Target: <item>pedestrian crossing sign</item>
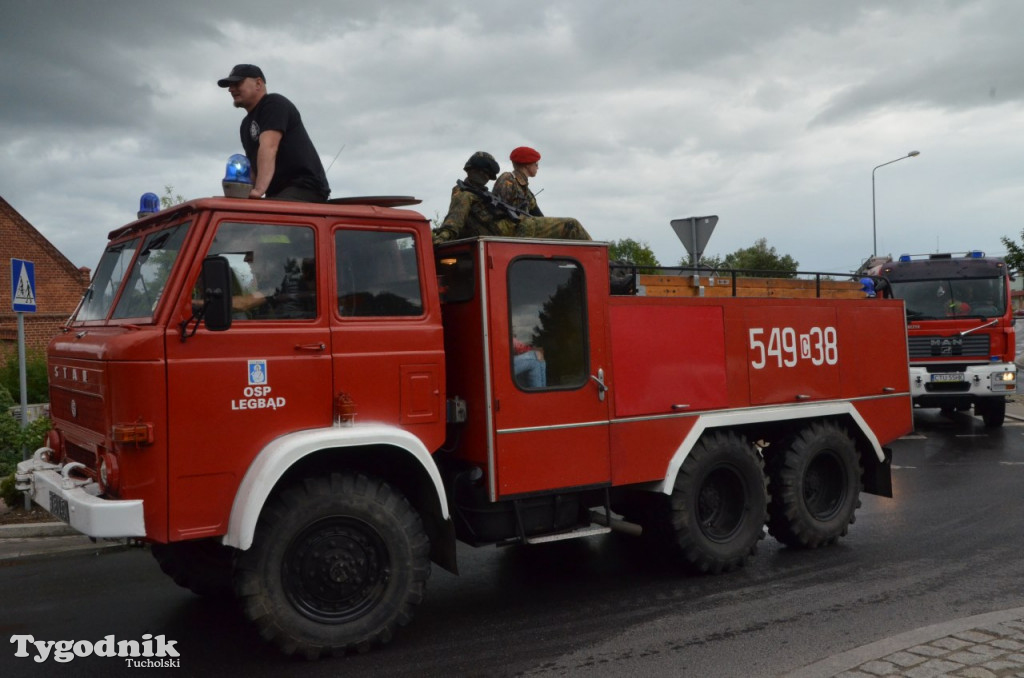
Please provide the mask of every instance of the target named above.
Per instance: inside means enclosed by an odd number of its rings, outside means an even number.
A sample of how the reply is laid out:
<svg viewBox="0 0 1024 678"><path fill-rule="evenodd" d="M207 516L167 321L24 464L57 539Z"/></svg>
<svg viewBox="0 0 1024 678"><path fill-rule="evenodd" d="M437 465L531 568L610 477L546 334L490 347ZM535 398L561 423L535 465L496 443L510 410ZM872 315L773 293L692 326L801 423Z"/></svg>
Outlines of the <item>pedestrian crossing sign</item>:
<svg viewBox="0 0 1024 678"><path fill-rule="evenodd" d="M36 312L36 301L34 267L33 262L11 258L12 297L14 312Z"/></svg>

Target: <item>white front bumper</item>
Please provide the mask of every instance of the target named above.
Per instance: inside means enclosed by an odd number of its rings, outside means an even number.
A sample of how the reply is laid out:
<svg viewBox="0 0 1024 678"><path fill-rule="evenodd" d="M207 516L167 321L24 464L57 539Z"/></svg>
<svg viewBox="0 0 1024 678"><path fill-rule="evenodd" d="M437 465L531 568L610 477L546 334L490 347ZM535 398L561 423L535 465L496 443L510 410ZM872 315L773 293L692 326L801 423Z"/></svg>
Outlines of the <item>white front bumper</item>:
<svg viewBox="0 0 1024 678"><path fill-rule="evenodd" d="M931 384L935 375L922 366L910 366L911 395L915 398L925 396L955 396L986 397L1012 395L1017 392L1016 381L1017 369L1014 363L992 363L979 365L968 365L962 373L962 380L952 383L965 384L967 388L950 391L927 390L926 385ZM1011 372L1015 377L1008 382L994 377ZM957 374L956 370L950 369L948 374Z"/></svg>
<svg viewBox="0 0 1024 678"><path fill-rule="evenodd" d="M34 454L33 458L19 463L16 472L16 488L27 493L34 502L85 535L96 538L117 538L144 537L146 533L144 521L142 500L112 500L99 497L100 489L95 481L72 478L70 474L74 465L61 466L43 461L43 455L53 452L47 448L42 448Z"/></svg>

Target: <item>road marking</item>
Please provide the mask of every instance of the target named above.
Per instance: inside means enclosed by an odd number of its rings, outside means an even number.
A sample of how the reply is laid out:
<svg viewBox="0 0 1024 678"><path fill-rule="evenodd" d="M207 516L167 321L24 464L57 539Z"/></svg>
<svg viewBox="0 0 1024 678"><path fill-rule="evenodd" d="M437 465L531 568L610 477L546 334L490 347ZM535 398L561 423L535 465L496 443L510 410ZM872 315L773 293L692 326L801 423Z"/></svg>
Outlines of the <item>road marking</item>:
<svg viewBox="0 0 1024 678"><path fill-rule="evenodd" d="M912 466L908 466L892 465L891 468L893 470L912 469L916 469L917 467Z"/></svg>

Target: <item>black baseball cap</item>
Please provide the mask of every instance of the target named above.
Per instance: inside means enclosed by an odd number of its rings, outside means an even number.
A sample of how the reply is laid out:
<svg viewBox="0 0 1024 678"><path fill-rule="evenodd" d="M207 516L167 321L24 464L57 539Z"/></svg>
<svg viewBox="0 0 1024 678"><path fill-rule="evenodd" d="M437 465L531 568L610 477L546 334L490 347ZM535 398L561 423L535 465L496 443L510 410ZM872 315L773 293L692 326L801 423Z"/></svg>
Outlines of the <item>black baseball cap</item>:
<svg viewBox="0 0 1024 678"><path fill-rule="evenodd" d="M218 80L218 85L223 88L228 87L233 84L241 81L248 77L259 78L266 82L266 79L261 69L257 66L250 64L238 64L232 68L228 77Z"/></svg>

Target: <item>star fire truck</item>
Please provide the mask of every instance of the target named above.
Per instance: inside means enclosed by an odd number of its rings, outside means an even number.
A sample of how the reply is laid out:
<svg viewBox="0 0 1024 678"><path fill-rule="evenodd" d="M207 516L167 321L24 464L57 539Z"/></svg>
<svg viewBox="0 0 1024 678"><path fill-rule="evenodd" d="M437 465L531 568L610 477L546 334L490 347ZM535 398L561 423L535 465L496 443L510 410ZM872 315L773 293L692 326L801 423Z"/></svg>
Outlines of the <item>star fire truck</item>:
<svg viewBox="0 0 1024 678"><path fill-rule="evenodd" d="M918 255L903 254L895 261L888 259L873 264L872 272L882 280L882 293L905 301L906 309L911 389L914 407L941 408L946 412L974 410L987 427L1000 427L1004 421L1007 396L1016 393L1017 378L1015 329L1010 300L1010 276L1004 261L976 250L971 252Z"/></svg>
<svg viewBox="0 0 1024 678"><path fill-rule="evenodd" d="M862 492L892 496L889 442L912 430L903 303L896 300L728 296L612 293L606 243L485 237L432 246L429 222L399 198L341 199L326 205L204 197L152 214L114 230L80 307L48 348L52 429L44 447L18 466L17 484L39 504L87 536L145 541L166 574L201 595L236 595L246 616L285 652L313 658L386 642L413 617L433 564L457 572L457 545L531 545L622 530L663 546L665 556L694 572L732 571L752 556L765 531L795 549L828 545L847 533Z"/></svg>

